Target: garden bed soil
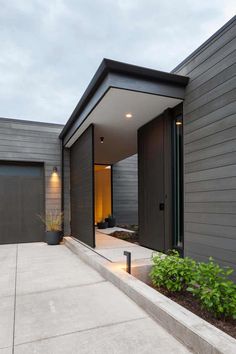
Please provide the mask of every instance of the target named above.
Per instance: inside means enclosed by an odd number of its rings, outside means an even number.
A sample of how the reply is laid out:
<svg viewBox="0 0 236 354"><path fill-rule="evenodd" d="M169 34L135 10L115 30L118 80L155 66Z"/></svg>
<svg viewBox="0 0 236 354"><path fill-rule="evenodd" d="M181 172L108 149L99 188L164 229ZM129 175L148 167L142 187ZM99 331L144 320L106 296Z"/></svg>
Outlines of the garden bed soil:
<svg viewBox="0 0 236 354"><path fill-rule="evenodd" d="M138 244L138 237L135 232L133 233L126 231L115 231L109 235L125 241L129 241L127 242Z"/></svg>
<svg viewBox="0 0 236 354"><path fill-rule="evenodd" d="M236 320L230 319L225 320L223 319L218 319L214 317L211 313L206 310L201 308L199 301L190 293L186 291L173 293L164 288L159 288L155 287L149 283L148 285L152 287L161 293L177 303L181 305L192 312L208 322L226 333L236 339Z"/></svg>

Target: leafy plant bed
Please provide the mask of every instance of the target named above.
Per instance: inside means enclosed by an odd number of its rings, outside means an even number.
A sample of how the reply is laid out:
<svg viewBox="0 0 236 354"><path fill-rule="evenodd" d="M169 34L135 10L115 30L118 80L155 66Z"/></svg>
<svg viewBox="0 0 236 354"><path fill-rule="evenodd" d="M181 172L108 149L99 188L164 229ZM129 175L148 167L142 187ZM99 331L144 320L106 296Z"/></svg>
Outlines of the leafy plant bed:
<svg viewBox="0 0 236 354"><path fill-rule="evenodd" d="M155 254L152 259L153 265L150 274L149 272L152 287L156 289L162 293L185 307L217 327L221 329L236 339L236 284L228 278L234 270L227 268L222 268L210 257L208 262L198 262L188 257L181 258L177 251L172 251L167 255Z"/></svg>
<svg viewBox="0 0 236 354"><path fill-rule="evenodd" d="M110 236L116 237L116 238L127 241L129 242L138 244L138 238L136 234L137 233L133 233L126 231L116 231L112 233L111 232Z"/></svg>
<svg viewBox="0 0 236 354"><path fill-rule="evenodd" d="M171 292L166 289L162 287L156 287L152 285L150 280L147 284L172 300L181 305L195 314L208 322L221 330L235 338L236 338L236 320L230 319L222 320L224 319L218 319L214 317L211 313L206 310L201 308L200 302L195 298L194 298L192 294L186 291L178 292Z"/></svg>

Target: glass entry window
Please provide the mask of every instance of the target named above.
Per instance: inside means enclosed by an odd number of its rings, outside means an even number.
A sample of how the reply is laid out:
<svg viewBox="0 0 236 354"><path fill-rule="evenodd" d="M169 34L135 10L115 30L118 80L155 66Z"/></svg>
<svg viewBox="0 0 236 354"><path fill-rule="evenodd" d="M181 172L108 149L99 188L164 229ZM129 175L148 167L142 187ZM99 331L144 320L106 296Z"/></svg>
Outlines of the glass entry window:
<svg viewBox="0 0 236 354"><path fill-rule="evenodd" d="M173 141L174 159L174 226L175 230L174 231L174 247L178 249L178 248L183 249L183 121L182 116L177 116L174 121L174 137Z"/></svg>
<svg viewBox="0 0 236 354"><path fill-rule="evenodd" d="M111 166L109 165L95 165L94 168L94 182L95 188L94 192L95 218L95 225L96 223L101 221L108 217L109 214L112 214L111 189L112 184L111 181Z"/></svg>

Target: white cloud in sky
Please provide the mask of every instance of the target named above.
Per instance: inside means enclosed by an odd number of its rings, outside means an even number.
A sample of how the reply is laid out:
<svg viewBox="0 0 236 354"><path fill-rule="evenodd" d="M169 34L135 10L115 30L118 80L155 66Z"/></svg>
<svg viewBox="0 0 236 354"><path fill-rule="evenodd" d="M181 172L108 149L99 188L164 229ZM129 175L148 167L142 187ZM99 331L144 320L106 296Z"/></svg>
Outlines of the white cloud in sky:
<svg viewBox="0 0 236 354"><path fill-rule="evenodd" d="M1 45L0 66L0 116L5 117L53 122L65 123L90 81L101 61L104 57L165 71L170 71L208 38L235 14L235 0L201 0L197 1L183 0L86 0L0 0L0 41Z"/></svg>

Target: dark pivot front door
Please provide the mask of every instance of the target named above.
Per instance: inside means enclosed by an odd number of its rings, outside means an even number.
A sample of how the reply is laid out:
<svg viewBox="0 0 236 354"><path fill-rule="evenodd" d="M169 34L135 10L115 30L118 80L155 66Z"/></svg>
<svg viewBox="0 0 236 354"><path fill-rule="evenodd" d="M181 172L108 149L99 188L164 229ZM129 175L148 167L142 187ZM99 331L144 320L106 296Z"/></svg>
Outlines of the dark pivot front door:
<svg viewBox="0 0 236 354"><path fill-rule="evenodd" d="M141 245L158 250L164 250L165 246L164 235L164 119L161 115L160 117L152 121L139 129L138 134L138 166L139 204L139 241Z"/></svg>
<svg viewBox="0 0 236 354"><path fill-rule="evenodd" d="M44 238L44 227L39 219L38 215L44 215L44 190L43 165L29 165L0 163L0 244L42 241Z"/></svg>
<svg viewBox="0 0 236 354"><path fill-rule="evenodd" d="M71 230L72 236L92 247L95 247L94 211L94 157L93 146L94 132L93 125L90 125L72 146L70 152L70 167L71 189L70 191L71 195Z"/></svg>

